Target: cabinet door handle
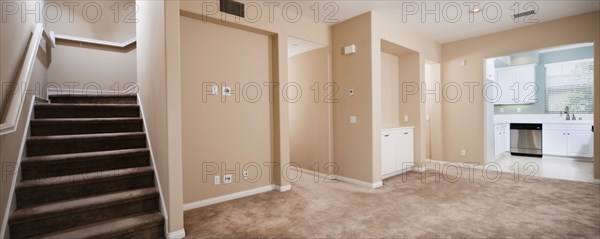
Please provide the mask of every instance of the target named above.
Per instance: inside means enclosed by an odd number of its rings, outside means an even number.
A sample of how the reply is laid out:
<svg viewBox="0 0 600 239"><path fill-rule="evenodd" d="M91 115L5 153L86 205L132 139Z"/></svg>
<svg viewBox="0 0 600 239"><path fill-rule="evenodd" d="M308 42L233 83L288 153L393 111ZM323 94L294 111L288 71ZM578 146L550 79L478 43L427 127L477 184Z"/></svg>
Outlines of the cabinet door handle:
<svg viewBox="0 0 600 239"><path fill-rule="evenodd" d="M389 134L385 134L387 135L384 135L384 137L389 137Z"/></svg>
<svg viewBox="0 0 600 239"><path fill-rule="evenodd" d="M409 133L407 132L402 133L406 135Z"/></svg>

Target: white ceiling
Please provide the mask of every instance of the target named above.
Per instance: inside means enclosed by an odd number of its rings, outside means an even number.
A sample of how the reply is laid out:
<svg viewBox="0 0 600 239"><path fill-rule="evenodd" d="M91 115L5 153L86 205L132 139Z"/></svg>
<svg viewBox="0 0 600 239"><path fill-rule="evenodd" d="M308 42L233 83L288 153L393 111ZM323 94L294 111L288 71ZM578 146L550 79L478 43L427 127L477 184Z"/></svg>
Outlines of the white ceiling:
<svg viewBox="0 0 600 239"><path fill-rule="evenodd" d="M303 53L319 48L324 47L323 45L309 41L298 38L293 37L289 36L291 37L288 37L288 57L290 57Z"/></svg>
<svg viewBox="0 0 600 239"><path fill-rule="evenodd" d="M511 15L529 10L536 9L536 14L530 17L537 20L543 22L598 10L600 9L600 0L578 0L516 1L400 1L371 1L365 0L359 1L348 0L344 1L298 1L303 7L302 14L310 19L314 19L314 11L309 8L318 2L320 10L320 22L338 6L338 11L333 15L336 20L343 21L369 11L376 11L398 22L402 23L429 38L439 43L445 43L535 24L535 23L523 23L524 18L519 18L517 23ZM437 3L439 20L437 23L434 14L422 15L424 7L430 9L436 9ZM474 14L468 11L472 9L468 3L478 3L482 11ZM414 6L418 7L415 14L409 14ZM497 18L497 7L501 11ZM515 12L517 2L519 11ZM325 5L330 2L334 6Z"/></svg>

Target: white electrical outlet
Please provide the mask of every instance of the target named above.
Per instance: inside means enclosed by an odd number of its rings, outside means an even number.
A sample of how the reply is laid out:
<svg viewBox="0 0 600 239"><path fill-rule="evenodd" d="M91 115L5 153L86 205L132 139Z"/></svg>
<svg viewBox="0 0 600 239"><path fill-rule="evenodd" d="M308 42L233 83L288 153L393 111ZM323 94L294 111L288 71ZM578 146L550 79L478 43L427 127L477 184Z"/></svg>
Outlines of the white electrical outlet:
<svg viewBox="0 0 600 239"><path fill-rule="evenodd" d="M501 108L499 109L500 113L504 113L504 108Z"/></svg>
<svg viewBox="0 0 600 239"><path fill-rule="evenodd" d="M223 87L222 90L222 95L225 96L230 96L231 94L231 87Z"/></svg>
<svg viewBox="0 0 600 239"><path fill-rule="evenodd" d="M218 176L214 176L214 185L216 185L220 184L220 176L216 175Z"/></svg>
<svg viewBox="0 0 600 239"><path fill-rule="evenodd" d="M223 178L223 183L226 184L232 183L232 174L225 174Z"/></svg>
<svg viewBox="0 0 600 239"><path fill-rule="evenodd" d="M243 170L243 177L246 178L249 176L248 171L249 170Z"/></svg>
<svg viewBox="0 0 600 239"><path fill-rule="evenodd" d="M519 112L521 112L521 108L519 106L517 109L517 112L521 113Z"/></svg>
<svg viewBox="0 0 600 239"><path fill-rule="evenodd" d="M406 122L410 121L408 119L408 115L404 115L404 121Z"/></svg>
<svg viewBox="0 0 600 239"><path fill-rule="evenodd" d="M466 156L466 150L462 149L461 151L460 149L460 155L462 156Z"/></svg>
<svg viewBox="0 0 600 239"><path fill-rule="evenodd" d="M356 124L357 122L357 117L355 116L350 116L350 124Z"/></svg>

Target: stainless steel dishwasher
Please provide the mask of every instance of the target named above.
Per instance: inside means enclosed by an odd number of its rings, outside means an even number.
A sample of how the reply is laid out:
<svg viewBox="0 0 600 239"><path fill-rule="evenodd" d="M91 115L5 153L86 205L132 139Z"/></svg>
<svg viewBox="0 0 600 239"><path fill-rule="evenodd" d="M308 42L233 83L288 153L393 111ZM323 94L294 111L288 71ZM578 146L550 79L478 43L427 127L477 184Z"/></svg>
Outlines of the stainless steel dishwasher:
<svg viewBox="0 0 600 239"><path fill-rule="evenodd" d="M510 149L511 155L529 156L536 157L542 157L542 124L532 124L510 123Z"/></svg>

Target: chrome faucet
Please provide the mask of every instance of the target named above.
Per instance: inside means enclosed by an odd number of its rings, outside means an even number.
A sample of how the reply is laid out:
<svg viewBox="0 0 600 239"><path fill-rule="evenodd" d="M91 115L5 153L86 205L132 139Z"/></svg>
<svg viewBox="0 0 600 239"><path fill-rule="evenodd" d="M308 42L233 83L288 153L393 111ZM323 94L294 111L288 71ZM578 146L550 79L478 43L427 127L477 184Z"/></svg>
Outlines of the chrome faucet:
<svg viewBox="0 0 600 239"><path fill-rule="evenodd" d="M570 107L566 106L563 112L564 113L566 114L566 120L570 120L569 109L569 108Z"/></svg>

